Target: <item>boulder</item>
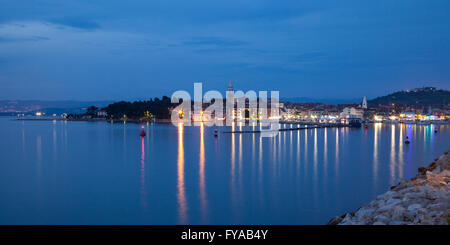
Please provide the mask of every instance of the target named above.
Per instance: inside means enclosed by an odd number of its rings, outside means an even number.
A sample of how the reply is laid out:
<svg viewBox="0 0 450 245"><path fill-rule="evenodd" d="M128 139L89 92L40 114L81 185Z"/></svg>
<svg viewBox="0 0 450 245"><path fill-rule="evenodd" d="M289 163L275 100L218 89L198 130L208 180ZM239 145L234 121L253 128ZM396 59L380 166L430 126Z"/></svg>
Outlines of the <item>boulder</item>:
<svg viewBox="0 0 450 245"><path fill-rule="evenodd" d="M352 225L356 224L391 225L400 225L411 224L426 225L435 224L446 225L450 224L450 151L447 151L445 154L438 158L428 166L419 168L419 174L408 181L401 181L389 191L384 194L378 196L369 204L358 209L356 213L349 213L345 215L331 219L327 224Z"/></svg>

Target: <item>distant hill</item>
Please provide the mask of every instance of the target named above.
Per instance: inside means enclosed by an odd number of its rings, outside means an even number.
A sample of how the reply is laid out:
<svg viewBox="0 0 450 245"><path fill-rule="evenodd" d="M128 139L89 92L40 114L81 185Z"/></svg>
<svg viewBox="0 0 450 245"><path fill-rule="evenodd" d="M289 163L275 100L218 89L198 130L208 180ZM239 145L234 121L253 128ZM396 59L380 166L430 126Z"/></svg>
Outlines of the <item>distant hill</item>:
<svg viewBox="0 0 450 245"><path fill-rule="evenodd" d="M402 104L417 105L424 106L441 105L445 105L450 103L450 90L439 90L433 87L425 87L411 90L401 91L397 92L384 96L378 97L374 99L368 101L368 105L376 105L389 103Z"/></svg>
<svg viewBox="0 0 450 245"><path fill-rule="evenodd" d="M93 105L100 107L103 107L113 102L111 101L51 101L29 100L0 100L0 112L4 113L29 112L42 111L48 113L56 113L65 112L70 113L77 112L81 112L83 108Z"/></svg>

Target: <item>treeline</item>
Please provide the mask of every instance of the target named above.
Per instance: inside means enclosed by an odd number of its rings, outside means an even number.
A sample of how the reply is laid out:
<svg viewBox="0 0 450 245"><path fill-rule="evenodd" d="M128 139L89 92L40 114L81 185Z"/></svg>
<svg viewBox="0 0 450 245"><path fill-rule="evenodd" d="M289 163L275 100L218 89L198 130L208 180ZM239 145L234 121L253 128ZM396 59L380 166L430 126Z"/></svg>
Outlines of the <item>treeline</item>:
<svg viewBox="0 0 450 245"><path fill-rule="evenodd" d="M391 94L373 99L368 101L368 105L392 104L390 103L399 104L411 105L428 106L438 106L447 105L450 101L450 90L439 90L433 87L425 87L411 90L403 91L396 92Z"/></svg>
<svg viewBox="0 0 450 245"><path fill-rule="evenodd" d="M156 97L147 101L140 101L130 102L122 101L111 104L101 109L108 113L108 118L119 119L125 117L131 119L141 119L145 118L149 119L153 118L160 119L166 119L170 118L170 113L168 109L175 105L171 103L171 99L167 96L163 96L162 99Z"/></svg>

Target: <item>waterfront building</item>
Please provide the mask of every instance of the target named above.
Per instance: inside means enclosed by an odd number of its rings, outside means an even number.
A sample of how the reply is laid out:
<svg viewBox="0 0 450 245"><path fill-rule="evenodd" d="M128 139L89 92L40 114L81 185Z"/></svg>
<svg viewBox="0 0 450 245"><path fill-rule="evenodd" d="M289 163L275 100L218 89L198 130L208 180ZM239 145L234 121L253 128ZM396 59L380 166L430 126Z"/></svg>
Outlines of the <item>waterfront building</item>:
<svg viewBox="0 0 450 245"><path fill-rule="evenodd" d="M353 107L345 107L341 113L340 114L340 118L347 118L354 117L358 118L363 119L364 113L365 112L361 109Z"/></svg>
<svg viewBox="0 0 450 245"><path fill-rule="evenodd" d="M270 119L279 119L286 112L284 109L284 103L277 101L279 105L278 111L272 111L271 106L271 99L267 99L265 107L268 106L264 117L260 107L257 112L252 113L251 108L251 103L255 103L255 101L245 97L241 96L235 97L236 96L231 80L229 82L226 94L227 99L233 97L233 108L226 110L226 103L224 103L224 111L226 116L232 120L235 121L256 120L265 119L269 118ZM259 108L261 99L256 96L256 103ZM238 103L244 103L244 108L238 108Z"/></svg>
<svg viewBox="0 0 450 245"><path fill-rule="evenodd" d="M105 110L101 110L96 112L98 118L99 117L107 117L108 115L106 111Z"/></svg>
<svg viewBox="0 0 450 245"><path fill-rule="evenodd" d="M324 110L310 110L309 113L309 117L312 121L316 121L320 120L320 119L322 116L324 112L322 111Z"/></svg>

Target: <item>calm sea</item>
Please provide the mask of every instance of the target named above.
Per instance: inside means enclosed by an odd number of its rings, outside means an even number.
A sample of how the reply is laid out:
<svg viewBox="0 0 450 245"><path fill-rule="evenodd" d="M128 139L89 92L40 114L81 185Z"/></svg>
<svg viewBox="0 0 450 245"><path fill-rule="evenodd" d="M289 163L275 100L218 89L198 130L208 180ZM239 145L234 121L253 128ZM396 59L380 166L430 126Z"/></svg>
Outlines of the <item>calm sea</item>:
<svg viewBox="0 0 450 245"><path fill-rule="evenodd" d="M225 128L219 128L219 136L215 139L212 127L177 127L170 124L143 124L148 135L141 139L139 135L141 125L97 122L20 121L0 116L0 224L323 224L333 217L356 209L387 190L401 179L407 179L415 175L418 167L427 165L450 147L450 125L431 125L427 126L411 125L371 124L368 129L337 128L300 130L281 132L276 138L264 138L257 134L229 134ZM407 135L411 140L411 144L403 144Z"/></svg>

